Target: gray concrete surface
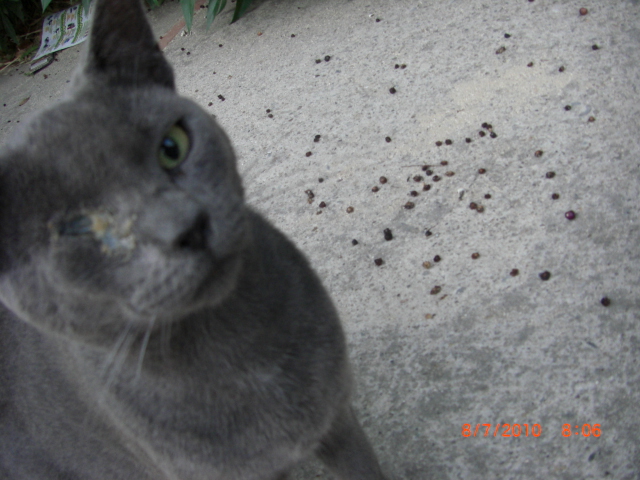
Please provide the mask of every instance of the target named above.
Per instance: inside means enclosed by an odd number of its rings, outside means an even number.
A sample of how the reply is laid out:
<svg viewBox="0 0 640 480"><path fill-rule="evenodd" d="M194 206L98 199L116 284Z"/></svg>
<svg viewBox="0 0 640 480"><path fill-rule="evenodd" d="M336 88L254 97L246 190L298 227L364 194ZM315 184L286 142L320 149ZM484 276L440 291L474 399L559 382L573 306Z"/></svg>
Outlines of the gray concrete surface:
<svg viewBox="0 0 640 480"><path fill-rule="evenodd" d="M386 470L397 479L640 479L640 223L638 206L640 189L640 8L638 0L517 0L506 2L438 0L266 0L258 3L241 21L229 26L232 3L210 31L205 31L203 10L196 18L192 35L176 37L165 51L176 72L179 89L215 115L234 141L249 200L306 251L334 298L346 326L358 383L357 410ZM59 61L31 78L23 66L0 77L0 135L3 139L17 121L61 95L79 54L77 47L59 54ZM158 36L181 18L176 2L150 13ZM317 463L304 464L294 478L330 478ZM494 435L497 424L523 425L520 437ZM601 436L574 434L584 425L600 425ZM483 122L490 122L497 137L479 136ZM426 177L423 166L428 163L441 181ZM481 213L468 208L472 201L485 207ZM394 239L385 242L383 229L392 229ZM530 434L533 423L541 427L539 437ZM552 274L546 282L538 277L543 270ZM564 217L570 209L577 214L572 222ZM471 436L463 436L463 425L470 424ZM571 425L569 437L563 436L563 424ZM454 144L435 146L449 138Z"/></svg>

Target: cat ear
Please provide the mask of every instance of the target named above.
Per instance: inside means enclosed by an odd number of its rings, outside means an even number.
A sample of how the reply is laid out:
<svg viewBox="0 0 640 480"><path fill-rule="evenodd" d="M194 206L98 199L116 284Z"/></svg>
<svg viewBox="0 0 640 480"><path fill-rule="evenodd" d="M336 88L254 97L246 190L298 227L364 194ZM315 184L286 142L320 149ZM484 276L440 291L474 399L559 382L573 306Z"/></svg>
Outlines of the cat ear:
<svg viewBox="0 0 640 480"><path fill-rule="evenodd" d="M141 0L93 0L97 2L93 15L88 55L84 70L86 74L97 77L111 84L131 85L158 84L173 89L175 88L172 70L159 48L145 14Z"/></svg>

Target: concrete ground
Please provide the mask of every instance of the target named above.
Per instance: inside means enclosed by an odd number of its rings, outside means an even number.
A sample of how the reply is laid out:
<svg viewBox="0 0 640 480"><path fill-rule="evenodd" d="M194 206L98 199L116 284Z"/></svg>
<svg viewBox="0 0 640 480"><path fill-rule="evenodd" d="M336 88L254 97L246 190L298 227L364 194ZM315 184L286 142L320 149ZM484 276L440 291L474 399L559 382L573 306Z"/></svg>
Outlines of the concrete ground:
<svg viewBox="0 0 640 480"><path fill-rule="evenodd" d="M506 3L481 0L259 0L244 18L231 26L232 3L207 33L202 9L195 18L193 34L176 37L164 51L175 68L179 89L216 116L235 143L249 201L289 235L308 256L335 300L347 330L358 387L356 408L385 468L395 479L640 479L640 92L640 2L636 0L514 0ZM0 77L0 140L25 115L59 98L78 58L78 47L59 53L57 63L29 78L23 66ZM150 13L158 37L169 31L181 15L176 1ZM316 462L301 465L295 479L330 478ZM384 229L391 229L393 240L385 240Z"/></svg>

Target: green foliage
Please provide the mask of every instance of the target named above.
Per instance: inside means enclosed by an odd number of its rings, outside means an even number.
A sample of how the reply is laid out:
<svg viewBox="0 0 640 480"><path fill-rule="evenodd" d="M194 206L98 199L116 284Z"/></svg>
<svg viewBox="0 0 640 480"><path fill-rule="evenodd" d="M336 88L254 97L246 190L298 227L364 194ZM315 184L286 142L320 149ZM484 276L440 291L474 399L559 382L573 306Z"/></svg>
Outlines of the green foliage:
<svg viewBox="0 0 640 480"><path fill-rule="evenodd" d="M35 25L43 19L49 9L56 11L71 6L77 2L73 0L0 0L0 52L4 55L14 55L18 45L26 40L33 40L33 36L26 38ZM227 0L209 0L206 19L208 29L216 18L223 11L227 4ZM187 28L190 32L192 25L196 0L180 0L181 7ZM232 23L242 17L253 0L236 0ZM162 4L164 0L146 0L151 7L157 7ZM91 0L81 0L84 9L88 9Z"/></svg>
<svg viewBox="0 0 640 480"><path fill-rule="evenodd" d="M17 45L19 42L15 27L16 23L24 23L25 18L21 0L0 0L0 49L5 50L8 46L7 39Z"/></svg>
<svg viewBox="0 0 640 480"><path fill-rule="evenodd" d="M225 8L227 1L225 0L209 0L207 9L208 9L206 18L207 22L207 28L209 28L217 15ZM191 30L195 6L195 0L180 0L180 1L188 32ZM253 0L236 0L236 3L232 23L238 20L245 13L252 1ZM149 0L153 2L157 0Z"/></svg>

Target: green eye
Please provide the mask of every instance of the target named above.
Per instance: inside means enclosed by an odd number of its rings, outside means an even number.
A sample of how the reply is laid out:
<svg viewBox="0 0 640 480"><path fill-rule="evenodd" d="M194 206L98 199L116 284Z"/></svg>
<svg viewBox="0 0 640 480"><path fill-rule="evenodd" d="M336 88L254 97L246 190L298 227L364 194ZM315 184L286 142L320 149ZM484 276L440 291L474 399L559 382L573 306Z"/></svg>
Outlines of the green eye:
<svg viewBox="0 0 640 480"><path fill-rule="evenodd" d="M188 135L184 129L177 124L174 124L165 135L161 142L158 154L158 160L161 167L167 170L173 169L179 166L185 159L189 151L190 143Z"/></svg>

